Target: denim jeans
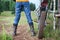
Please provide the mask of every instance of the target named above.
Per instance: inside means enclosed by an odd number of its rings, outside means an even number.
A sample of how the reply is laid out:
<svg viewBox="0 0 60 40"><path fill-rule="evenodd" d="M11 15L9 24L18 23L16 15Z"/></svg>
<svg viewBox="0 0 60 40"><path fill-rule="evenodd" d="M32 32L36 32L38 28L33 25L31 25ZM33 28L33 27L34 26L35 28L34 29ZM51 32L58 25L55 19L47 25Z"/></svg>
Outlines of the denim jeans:
<svg viewBox="0 0 60 40"><path fill-rule="evenodd" d="M14 24L17 24L17 26L20 19L21 15L22 8L21 10L23 4L24 11L27 19L28 24L29 23L30 24L34 23L32 21L31 15L30 6L29 2L16 2L15 9L15 15Z"/></svg>

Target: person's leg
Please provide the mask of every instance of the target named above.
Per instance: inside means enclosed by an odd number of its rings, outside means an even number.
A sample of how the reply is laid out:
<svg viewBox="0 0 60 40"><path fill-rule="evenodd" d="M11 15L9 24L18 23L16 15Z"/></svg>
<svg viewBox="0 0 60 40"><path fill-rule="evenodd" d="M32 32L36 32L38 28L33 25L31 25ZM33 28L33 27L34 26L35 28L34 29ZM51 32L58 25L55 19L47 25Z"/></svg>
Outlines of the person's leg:
<svg viewBox="0 0 60 40"><path fill-rule="evenodd" d="M27 18L28 24L29 22L30 29L32 33L33 37L35 34L34 27L31 16L30 7L29 2L25 2L23 3L24 7L24 10Z"/></svg>
<svg viewBox="0 0 60 40"><path fill-rule="evenodd" d="M21 14L21 3L20 2L16 2L15 9L15 17L13 25L13 30L14 28L13 32L14 31L13 35L16 35L17 28L18 24Z"/></svg>

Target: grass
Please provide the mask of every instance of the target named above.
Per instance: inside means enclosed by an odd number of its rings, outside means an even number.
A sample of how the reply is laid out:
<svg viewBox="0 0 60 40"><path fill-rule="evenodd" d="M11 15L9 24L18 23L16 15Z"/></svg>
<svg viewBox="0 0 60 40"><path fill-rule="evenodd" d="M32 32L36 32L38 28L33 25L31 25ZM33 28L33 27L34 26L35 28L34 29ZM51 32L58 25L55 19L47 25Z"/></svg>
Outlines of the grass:
<svg viewBox="0 0 60 40"><path fill-rule="evenodd" d="M51 24L49 24L47 25L44 30L44 35L46 39L47 40L49 39L47 38L50 38L54 40L60 40L60 31L58 29L54 30L53 29L53 23L52 25L53 21L52 14L50 14L48 18L47 16L47 22ZM2 12L2 14L0 16L0 22L3 21L7 22L7 25L11 26L13 23L15 16L10 13L12 12L8 11L6 11ZM23 11L21 14L21 18L19 22L19 25L23 25L27 24L28 25L26 17ZM1 34L0 38L2 40L1 38L3 38L6 40L12 40L12 37L8 35L4 34L3 37ZM33 13L35 12L31 12L32 18L34 20L38 19L37 18L37 16ZM37 32L38 30L38 24L34 22L35 31ZM4 31L3 29L3 33L6 33ZM3 22L3 24L4 24L4 23ZM5 38L6 38L7 39L5 39Z"/></svg>
<svg viewBox="0 0 60 40"><path fill-rule="evenodd" d="M0 33L0 40L12 40L12 36L11 35L7 35L6 32L6 31L4 27L4 25L2 25L2 30L3 28L2 33L1 35Z"/></svg>

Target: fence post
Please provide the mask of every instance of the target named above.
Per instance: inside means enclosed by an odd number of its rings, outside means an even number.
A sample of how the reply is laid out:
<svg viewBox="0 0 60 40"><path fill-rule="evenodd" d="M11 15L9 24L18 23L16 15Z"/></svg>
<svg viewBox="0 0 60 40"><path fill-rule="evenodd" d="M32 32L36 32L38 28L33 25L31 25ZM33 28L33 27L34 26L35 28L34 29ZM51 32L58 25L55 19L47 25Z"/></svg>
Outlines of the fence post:
<svg viewBox="0 0 60 40"><path fill-rule="evenodd" d="M39 29L38 38L41 39L44 37L44 32L45 22L47 14L47 10L48 6L47 8L48 4L48 0L43 0L43 2L41 2L40 13L40 15L39 20L40 18L39 22L39 26L38 24Z"/></svg>
<svg viewBox="0 0 60 40"><path fill-rule="evenodd" d="M58 27L60 30L60 0L58 0L58 15L59 13L58 22Z"/></svg>
<svg viewBox="0 0 60 40"><path fill-rule="evenodd" d="M45 23L46 15L47 15L46 11L42 11L41 14L39 22L39 31L38 38L41 39L43 38L43 33L44 35L43 31L44 32Z"/></svg>

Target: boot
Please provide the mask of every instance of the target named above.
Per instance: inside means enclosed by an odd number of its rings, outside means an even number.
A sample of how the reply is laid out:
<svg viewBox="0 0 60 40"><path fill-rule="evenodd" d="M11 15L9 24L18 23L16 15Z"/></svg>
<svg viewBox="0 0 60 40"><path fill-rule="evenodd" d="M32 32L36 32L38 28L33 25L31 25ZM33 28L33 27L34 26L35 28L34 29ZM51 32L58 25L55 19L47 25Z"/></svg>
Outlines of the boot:
<svg viewBox="0 0 60 40"><path fill-rule="evenodd" d="M13 36L16 36L17 29L17 25L15 24L13 24Z"/></svg>
<svg viewBox="0 0 60 40"><path fill-rule="evenodd" d="M33 36L37 35L36 34L34 30L34 26L32 25L30 25L30 29L32 37Z"/></svg>

